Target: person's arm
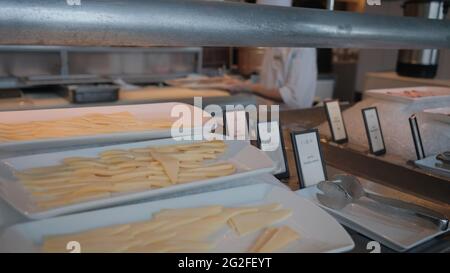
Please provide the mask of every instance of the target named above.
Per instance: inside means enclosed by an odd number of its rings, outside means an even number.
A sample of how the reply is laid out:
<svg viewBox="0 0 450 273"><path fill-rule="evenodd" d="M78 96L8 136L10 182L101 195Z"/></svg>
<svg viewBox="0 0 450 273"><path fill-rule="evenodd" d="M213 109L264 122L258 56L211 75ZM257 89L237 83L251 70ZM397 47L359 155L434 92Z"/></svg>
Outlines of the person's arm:
<svg viewBox="0 0 450 273"><path fill-rule="evenodd" d="M272 99L278 101L282 102L282 96L281 98L280 92L278 88L267 88L264 86L260 84L251 84L249 87L250 90L257 94L262 96L266 98Z"/></svg>
<svg viewBox="0 0 450 273"><path fill-rule="evenodd" d="M237 83L233 83L230 87L230 91L233 92L241 92L250 91L263 97L282 102L282 98L279 89L275 88L267 88L264 86L260 84L256 84L247 82L241 82Z"/></svg>

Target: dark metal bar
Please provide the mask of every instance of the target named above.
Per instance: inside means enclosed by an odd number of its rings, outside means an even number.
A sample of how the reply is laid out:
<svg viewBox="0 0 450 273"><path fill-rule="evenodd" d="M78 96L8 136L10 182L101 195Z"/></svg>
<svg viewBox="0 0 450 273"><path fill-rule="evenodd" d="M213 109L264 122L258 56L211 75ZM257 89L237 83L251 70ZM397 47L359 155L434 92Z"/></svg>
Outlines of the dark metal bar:
<svg viewBox="0 0 450 273"><path fill-rule="evenodd" d="M322 143L322 147L325 159L328 164L339 169L371 180L402 191L410 193L428 200L436 200L446 204L450 204L450 181L442 177L435 176L409 166L400 166L350 149L337 147L326 143Z"/></svg>

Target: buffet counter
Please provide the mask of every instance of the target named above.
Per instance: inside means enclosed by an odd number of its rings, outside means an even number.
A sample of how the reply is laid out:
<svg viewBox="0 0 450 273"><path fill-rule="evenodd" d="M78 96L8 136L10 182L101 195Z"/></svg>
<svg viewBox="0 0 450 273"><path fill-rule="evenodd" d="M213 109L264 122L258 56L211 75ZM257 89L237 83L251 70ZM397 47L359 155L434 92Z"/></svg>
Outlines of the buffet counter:
<svg viewBox="0 0 450 273"><path fill-rule="evenodd" d="M392 198L396 198L425 206L436 210L450 218L450 179L425 172L399 157L388 155L377 157L369 154L366 148L348 144L338 145L322 137L322 148L329 178L336 174L349 173L358 177L366 189ZM289 132L308 129L316 127L326 120L325 110L321 107L307 109L282 111L280 117L283 130L287 159L290 171L290 178L283 181L293 190L299 190L299 181L297 175L293 149ZM413 252L434 252L447 251L450 247L450 233L448 232L408 251ZM347 227L347 229L356 244L354 252L368 252L366 245L371 239ZM382 246L382 252L396 252L386 246ZM348 109L351 105L343 105L342 110Z"/></svg>
<svg viewBox="0 0 450 273"><path fill-rule="evenodd" d="M388 154L378 157L369 154L366 148L349 143L338 145L323 137L322 144L325 160L327 164L347 172L373 180L388 186L392 187L429 199L443 203L446 203L449 208L450 196L450 179L445 177L432 174L416 167L402 158L397 156ZM289 162L291 169L295 170L295 166L289 132L297 130L302 130L316 127L326 121L325 110L321 107L307 109L282 111L280 115L282 126L283 124L287 154L291 156ZM288 183L295 183L290 186L295 188L297 179L293 172ZM342 105L343 111L351 106Z"/></svg>
<svg viewBox="0 0 450 273"><path fill-rule="evenodd" d="M449 217L450 213L449 197L450 179L429 174L393 156L374 157L366 152L363 148L348 144L342 145L334 144L322 136L321 143L329 177L342 173L348 173L357 176L366 189L390 197L412 202L438 211ZM205 187L200 190L189 190L172 195L167 195L159 198L173 198L188 195L253 184L266 180L270 183L277 184L299 192L299 180L297 176L293 149L289 132L308 129L316 127L326 120L325 112L322 107L310 108L311 109L281 111L280 116L284 137L286 153L290 171L290 178L282 180L283 184L277 183L271 175L246 179L242 179L218 186ZM450 234L447 232L409 250L409 252L446 252L450 246ZM4 201L0 199L0 231L14 224L27 222L28 220L13 209ZM367 243L373 240L350 227L345 227L356 245L351 252L368 252ZM396 251L382 244L381 252L394 252ZM350 105L342 105L343 111ZM150 198L145 201L158 200Z"/></svg>

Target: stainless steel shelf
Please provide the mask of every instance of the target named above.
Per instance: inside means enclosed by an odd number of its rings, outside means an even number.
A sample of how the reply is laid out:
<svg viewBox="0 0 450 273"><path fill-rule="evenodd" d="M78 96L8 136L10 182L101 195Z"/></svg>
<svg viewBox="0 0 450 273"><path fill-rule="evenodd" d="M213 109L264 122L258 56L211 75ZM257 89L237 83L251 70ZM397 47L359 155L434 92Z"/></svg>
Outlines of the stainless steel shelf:
<svg viewBox="0 0 450 273"><path fill-rule="evenodd" d="M27 0L3 0L0 12L0 44L93 46L256 46L374 48L450 48L450 23L447 19L441 21L402 17L384 16L300 8L291 8L210 1L158 0L149 1L141 0L127 0L105 1L99 0L79 1L80 5L69 5L72 1L43 0L39 1Z"/></svg>
<svg viewBox="0 0 450 273"><path fill-rule="evenodd" d="M110 82L114 79L119 78L131 83L161 82L168 79L187 76L192 73L201 73L203 58L203 49L199 47L152 47L148 48L130 47L82 47L60 46L24 45L0 45L0 89L11 88L20 88L38 85L66 84ZM175 68L164 72L154 71L164 66L171 66Z"/></svg>

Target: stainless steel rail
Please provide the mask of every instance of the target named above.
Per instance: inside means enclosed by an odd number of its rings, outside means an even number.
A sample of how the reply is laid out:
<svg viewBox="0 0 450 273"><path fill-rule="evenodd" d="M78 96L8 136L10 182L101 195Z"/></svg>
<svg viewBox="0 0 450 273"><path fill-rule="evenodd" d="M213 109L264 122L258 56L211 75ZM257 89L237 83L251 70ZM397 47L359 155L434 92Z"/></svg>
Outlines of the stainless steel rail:
<svg viewBox="0 0 450 273"><path fill-rule="evenodd" d="M0 8L0 45L61 45L84 46L247 46L324 47L383 48L450 48L450 24L448 20L441 21L387 16L383 16L300 8L293 8L209 1L163 0L116 0L112 1L98 0L2 0Z"/></svg>

